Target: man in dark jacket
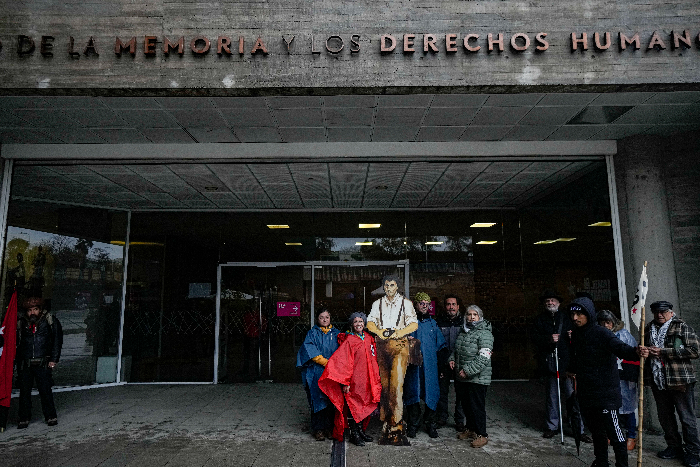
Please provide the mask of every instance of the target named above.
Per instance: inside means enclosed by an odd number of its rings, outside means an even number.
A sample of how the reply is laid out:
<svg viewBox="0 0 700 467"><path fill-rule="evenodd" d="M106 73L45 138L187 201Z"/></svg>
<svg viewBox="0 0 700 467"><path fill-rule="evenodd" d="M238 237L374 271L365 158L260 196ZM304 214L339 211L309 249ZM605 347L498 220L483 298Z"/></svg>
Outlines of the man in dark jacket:
<svg viewBox="0 0 700 467"><path fill-rule="evenodd" d="M18 429L27 428L31 417L31 392L34 380L36 380L45 420L49 426L57 425L57 416L52 393L52 371L60 359L63 337L61 325L58 319L43 308L44 303L42 299L37 297L30 297L23 302L27 313L19 320L18 329L18 343L16 359L19 374L20 396Z"/></svg>
<svg viewBox="0 0 700 467"><path fill-rule="evenodd" d="M699 463L700 447L695 410L694 386L696 381L692 360L700 357L700 340L696 332L681 319L675 316L672 303L665 301L653 302L650 307L654 317L653 321L647 325L645 333L649 339L648 353L650 357L646 361L644 374L647 385L650 385L656 402L659 422L663 430L668 447L656 455L663 459L682 458L686 467L697 467ZM683 436L679 435L676 417L676 412L681 423ZM682 449L685 442L685 451Z"/></svg>
<svg viewBox="0 0 700 467"><path fill-rule="evenodd" d="M444 426L449 418L448 401L449 390L453 373L449 366L448 357L454 351L456 340L463 326L463 320L460 310L460 299L455 295L447 295L444 300L444 303L446 315L436 318L437 325L442 332L447 346L438 352L440 396L437 407L437 416L438 424ZM465 429L465 416L460 401L456 400L455 404L454 417L455 427L458 432L463 432Z"/></svg>
<svg viewBox="0 0 700 467"><path fill-rule="evenodd" d="M555 290L546 289L539 298L544 307L544 311L537 316L533 324L531 335L535 349L535 356L539 375L543 378L545 390L545 397L546 417L543 438L551 438L559 432L559 425L560 417L559 410L560 396L562 407L566 405L566 401L570 399L573 393L573 383L565 377L569 360L569 335L572 329L572 323L567 313L559 310L562 298ZM555 358L555 353L558 357L558 367L559 373L562 377L558 379L556 374L557 368ZM572 410L578 412L578 405L573 403ZM583 435L582 439L587 442L591 442L587 435ZM583 434L583 425L578 428ZM558 382L560 386L558 393L557 386ZM581 420L581 416L573 419Z"/></svg>
<svg viewBox="0 0 700 467"><path fill-rule="evenodd" d="M607 452L608 440L613 448L616 460L616 467L628 467L628 457L625 438L618 422L618 409L622 406L617 357L630 361L639 361L640 349L627 345L606 328L597 324L597 318L593 302L587 298L575 298L568 308L574 325L569 366L569 376L575 379L577 396L582 411L593 438L595 461L591 467L605 467L609 465Z"/></svg>

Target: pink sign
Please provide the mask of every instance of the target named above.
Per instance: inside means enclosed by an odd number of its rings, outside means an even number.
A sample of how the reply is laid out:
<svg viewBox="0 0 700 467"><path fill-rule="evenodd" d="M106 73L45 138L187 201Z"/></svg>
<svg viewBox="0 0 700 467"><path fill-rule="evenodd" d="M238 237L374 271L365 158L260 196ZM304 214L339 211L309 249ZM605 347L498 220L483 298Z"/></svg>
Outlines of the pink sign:
<svg viewBox="0 0 700 467"><path fill-rule="evenodd" d="M277 302L277 316L292 316L296 317L300 316L301 307L300 302Z"/></svg>
<svg viewBox="0 0 700 467"><path fill-rule="evenodd" d="M435 315L436 311L435 302L434 300L431 300L429 307L429 315Z"/></svg>

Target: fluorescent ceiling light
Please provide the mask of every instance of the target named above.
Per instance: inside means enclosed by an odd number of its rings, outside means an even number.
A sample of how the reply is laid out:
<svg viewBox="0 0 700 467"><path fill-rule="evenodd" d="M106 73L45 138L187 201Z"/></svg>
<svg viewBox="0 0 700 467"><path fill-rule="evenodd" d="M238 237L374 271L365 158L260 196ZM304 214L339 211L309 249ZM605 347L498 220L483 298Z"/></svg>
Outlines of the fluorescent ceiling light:
<svg viewBox="0 0 700 467"><path fill-rule="evenodd" d="M487 223L477 222L473 224L469 227L478 228L485 228L490 227L496 224L497 223Z"/></svg>
<svg viewBox="0 0 700 467"><path fill-rule="evenodd" d="M380 228L381 226L381 224L366 224L360 223L359 226L359 228L364 229L376 228Z"/></svg>
<svg viewBox="0 0 700 467"><path fill-rule="evenodd" d="M290 246L300 246L303 244L301 243L289 242L285 242L285 245Z"/></svg>
<svg viewBox="0 0 700 467"><path fill-rule="evenodd" d="M289 225L281 225L283 224L278 225L272 224L268 224L267 227L271 229L285 229L290 228Z"/></svg>
<svg viewBox="0 0 700 467"><path fill-rule="evenodd" d="M495 244L498 242L496 241L487 241L483 240L476 243L478 245L488 245Z"/></svg>
<svg viewBox="0 0 700 467"><path fill-rule="evenodd" d="M355 245L371 245L374 243L370 242L356 242Z"/></svg>
<svg viewBox="0 0 700 467"><path fill-rule="evenodd" d="M440 245L444 243L445 242L439 241L429 241L424 243L427 245Z"/></svg>
<svg viewBox="0 0 700 467"><path fill-rule="evenodd" d="M594 227L609 227L611 226L611 222L598 222L594 223L587 226Z"/></svg>
<svg viewBox="0 0 700 467"><path fill-rule="evenodd" d="M549 244L557 242L569 242L574 240L577 238L557 238L559 239L551 240L547 240L539 241L534 243L535 245L542 244Z"/></svg>

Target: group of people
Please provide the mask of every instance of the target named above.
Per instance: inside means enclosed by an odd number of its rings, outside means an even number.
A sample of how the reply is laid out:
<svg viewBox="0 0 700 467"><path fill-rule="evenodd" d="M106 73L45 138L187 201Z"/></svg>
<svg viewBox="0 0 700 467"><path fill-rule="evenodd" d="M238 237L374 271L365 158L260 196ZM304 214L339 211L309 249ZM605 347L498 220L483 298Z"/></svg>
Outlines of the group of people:
<svg viewBox="0 0 700 467"><path fill-rule="evenodd" d="M61 324L58 318L45 309L44 299L33 296L24 299L22 305L24 312L18 311L17 319L16 350L15 362L18 373L18 382L20 391L19 404L19 416L18 429L24 429L28 427L31 420L32 403L31 396L32 388L35 382L39 392L43 415L48 426L54 426L58 424L57 414L52 391L53 381L52 372L60 360L63 341L63 334ZM9 406L0 405L0 431L6 430ZM5 344L7 340L0 334L0 356L5 352ZM0 378L12 378L3 373Z"/></svg>
<svg viewBox="0 0 700 467"><path fill-rule="evenodd" d="M379 444L410 445L408 438L415 438L422 423L431 439L439 437L438 426L446 425L448 417L447 399L451 380L455 380L456 404L454 416L459 439L469 441L474 449L487 445L485 395L491 380L491 357L494 341L490 323L484 319L483 311L476 305L470 305L462 316L458 297L451 295L444 299L448 316L438 322L430 316L431 298L424 292L416 293L415 304L398 293L398 277L388 276L383 279L384 296L373 303L369 316L359 312L352 314L348 323L349 329L343 333L333 327L329 311L322 308L317 317L317 324L309 331L297 357L311 412L311 432L318 441L330 438L342 441L347 428L350 442L360 446L374 439L365 432L371 416L378 408L383 427ZM420 407L423 400L425 411Z"/></svg>
<svg viewBox="0 0 700 467"><path fill-rule="evenodd" d="M663 459L681 458L687 467L699 466L700 442L698 436L694 392L695 376L691 360L700 357L700 342L694 330L674 314L672 303L658 300L650 305L654 319L644 327L649 340L649 346L640 346L616 316L608 310L597 311L590 297L582 294L560 311L562 297L552 290L547 290L540 298L545 309L535 320L532 331L539 371L544 378L546 415L544 437L549 439L561 431L561 407L566 406L573 435L594 444L595 467L608 466L608 445L613 447L617 467L627 467L629 451L636 447L637 423L635 412L638 402L639 357L645 357L644 383L651 387L656 402L659 421L668 447L656 454ZM591 439L583 433L584 422L591 432ZM683 436L678 431L676 414L681 422Z"/></svg>

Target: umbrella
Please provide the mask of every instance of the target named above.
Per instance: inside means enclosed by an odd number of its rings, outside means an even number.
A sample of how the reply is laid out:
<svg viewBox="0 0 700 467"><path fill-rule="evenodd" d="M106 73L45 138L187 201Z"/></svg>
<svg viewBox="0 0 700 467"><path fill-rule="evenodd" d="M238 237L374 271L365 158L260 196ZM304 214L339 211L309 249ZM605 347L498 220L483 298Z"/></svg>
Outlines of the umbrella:
<svg viewBox="0 0 700 467"><path fill-rule="evenodd" d="M581 428L582 424L582 421L580 409L577 398L576 383L575 377L573 380L574 390L571 396L566 401L568 421L574 435L575 442L577 449L577 455L580 455L580 447L582 432Z"/></svg>

